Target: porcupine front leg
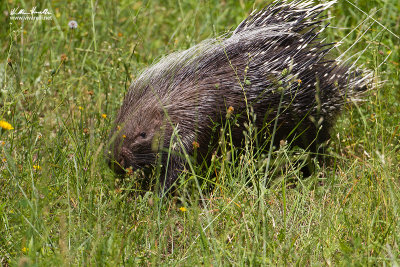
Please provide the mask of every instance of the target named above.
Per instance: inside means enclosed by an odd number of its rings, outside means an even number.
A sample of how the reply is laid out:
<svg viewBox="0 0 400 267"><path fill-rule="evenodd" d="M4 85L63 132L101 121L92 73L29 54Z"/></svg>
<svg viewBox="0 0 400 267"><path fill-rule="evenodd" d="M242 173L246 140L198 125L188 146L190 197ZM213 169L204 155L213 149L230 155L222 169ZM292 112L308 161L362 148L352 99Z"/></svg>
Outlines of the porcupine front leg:
<svg viewBox="0 0 400 267"><path fill-rule="evenodd" d="M172 151L163 153L162 163L162 167L160 177L159 176L160 191L165 193L169 192L171 188L174 184L180 175L187 165L184 152L179 152L175 150L170 150ZM189 155L191 155L192 151L185 152Z"/></svg>
<svg viewBox="0 0 400 267"><path fill-rule="evenodd" d="M297 140L294 144L304 149L309 151L311 153L309 158L308 158L306 166L301 169L304 177L308 177L315 172L315 166L312 159L317 159L319 165L325 165L325 149L327 141L330 139L330 133L331 125L328 123L324 123L319 127L313 123L310 122L307 129L303 133ZM305 128L300 127L301 130Z"/></svg>

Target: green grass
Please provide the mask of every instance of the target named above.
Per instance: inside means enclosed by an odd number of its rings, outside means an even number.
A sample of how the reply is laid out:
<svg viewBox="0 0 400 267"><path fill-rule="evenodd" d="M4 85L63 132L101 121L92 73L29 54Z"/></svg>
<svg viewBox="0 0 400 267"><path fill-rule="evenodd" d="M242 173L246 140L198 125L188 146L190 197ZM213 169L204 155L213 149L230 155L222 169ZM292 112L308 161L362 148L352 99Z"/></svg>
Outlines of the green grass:
<svg viewBox="0 0 400 267"><path fill-rule="evenodd" d="M400 166L400 107L399 56L400 34L400 4L397 0L377 1L341 1L330 9L331 25L324 33L328 41L344 41L335 53L340 55L350 48L343 58L360 52L358 63L374 71L377 83L385 81L382 85L368 93L365 102L347 108L336 124L331 142L332 165L319 169L312 177L300 181L298 170L289 166L295 154L284 147L276 151L272 167L279 171L269 187L248 186L247 182L259 179L263 157L251 150L251 139L244 151L234 150L235 160L228 161L223 150L216 159L211 173L197 171L217 184L212 190L196 190L195 176L188 174L182 177L182 185L174 197L162 198L151 192L136 194L134 176L119 182L105 163L102 151L114 118L130 83L141 70L162 56L174 51L188 48L204 39L222 34L234 27L255 7L263 7L263 1L131 1L113 3L109 1L35 1L39 11L46 8L54 15L52 21L11 21L4 12L17 7L31 9L29 1L2 1L0 5L2 26L0 30L0 119L11 123L15 130L0 132L0 264L7 266L110 265L175 265L182 266L205 265L398 265L400 261ZM70 30L67 24L72 19L78 22L78 29ZM367 18L358 8L371 15L379 24ZM63 53L68 59L61 60Z"/></svg>

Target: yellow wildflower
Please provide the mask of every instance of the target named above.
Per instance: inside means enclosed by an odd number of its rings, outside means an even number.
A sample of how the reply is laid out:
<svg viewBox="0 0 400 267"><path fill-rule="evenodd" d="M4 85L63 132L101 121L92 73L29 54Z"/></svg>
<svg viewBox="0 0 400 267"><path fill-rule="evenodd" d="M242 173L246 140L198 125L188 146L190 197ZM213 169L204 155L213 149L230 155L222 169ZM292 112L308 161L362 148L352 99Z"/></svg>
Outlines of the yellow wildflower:
<svg viewBox="0 0 400 267"><path fill-rule="evenodd" d="M133 174L133 169L134 168L130 167L126 169L126 174L129 176Z"/></svg>
<svg viewBox="0 0 400 267"><path fill-rule="evenodd" d="M33 165L34 170L38 171L39 170L42 168L38 165Z"/></svg>
<svg viewBox="0 0 400 267"><path fill-rule="evenodd" d="M194 140L192 144L194 149L200 148L199 147L199 143L195 141Z"/></svg>
<svg viewBox="0 0 400 267"><path fill-rule="evenodd" d="M105 114L100 115L105 119L107 118L107 115Z"/></svg>
<svg viewBox="0 0 400 267"><path fill-rule="evenodd" d="M78 106L79 111L80 110L81 110L85 109L81 106Z"/></svg>
<svg viewBox="0 0 400 267"><path fill-rule="evenodd" d="M180 207L179 210L183 212L186 212L188 210L184 207Z"/></svg>
<svg viewBox="0 0 400 267"><path fill-rule="evenodd" d="M226 118L229 119L234 111L234 108L231 106L229 106L229 108L227 110Z"/></svg>
<svg viewBox="0 0 400 267"><path fill-rule="evenodd" d="M27 253L29 250L29 248L23 247L22 250L23 253Z"/></svg>
<svg viewBox="0 0 400 267"><path fill-rule="evenodd" d="M14 129L11 124L5 121L1 120L0 121L0 127L6 130L12 130Z"/></svg>

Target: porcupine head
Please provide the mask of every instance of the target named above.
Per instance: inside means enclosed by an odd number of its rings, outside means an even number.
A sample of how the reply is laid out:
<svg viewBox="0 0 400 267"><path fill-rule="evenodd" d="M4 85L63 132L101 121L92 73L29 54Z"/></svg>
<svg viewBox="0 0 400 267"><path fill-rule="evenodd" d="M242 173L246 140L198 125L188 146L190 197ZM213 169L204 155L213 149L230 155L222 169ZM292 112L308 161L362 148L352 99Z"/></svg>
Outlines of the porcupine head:
<svg viewBox="0 0 400 267"><path fill-rule="evenodd" d="M119 173L123 173L126 169L130 167L134 170L148 167L156 162L157 154L159 147L162 143L161 141L163 133L164 117L162 109L155 101L149 102L142 101L134 103L126 98L115 121L115 126L110 135L110 143L107 152L110 165L115 172Z"/></svg>

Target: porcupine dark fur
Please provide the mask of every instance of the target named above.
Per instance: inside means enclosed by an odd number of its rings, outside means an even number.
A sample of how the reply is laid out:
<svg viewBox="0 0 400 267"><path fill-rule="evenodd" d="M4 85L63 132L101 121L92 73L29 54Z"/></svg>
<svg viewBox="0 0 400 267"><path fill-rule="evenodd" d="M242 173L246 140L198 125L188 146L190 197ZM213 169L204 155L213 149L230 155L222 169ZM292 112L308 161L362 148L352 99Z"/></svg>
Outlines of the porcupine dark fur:
<svg viewBox="0 0 400 267"><path fill-rule="evenodd" d="M109 163L117 172L129 167L136 169L155 164L157 155L162 155L162 173L159 177L166 190L173 184L184 167L186 160L182 155L182 151L191 156L194 151L193 144L194 140L200 145L197 152L200 157L209 157L208 145L211 138L213 121L220 121L224 119L228 107L233 106L235 114L241 114L240 125L232 130L232 135L235 146L241 146L243 137L243 124L247 119L247 109L250 105L257 117L255 124L258 129L262 129L266 122L270 123L266 130L272 133L272 121L278 119L274 140L278 142L283 139L290 139L292 144L317 153L320 145L329 139L329 132L347 100L356 96L365 90L370 74L362 75L362 71L352 69L329 58L329 53L335 44L326 44L319 36L326 26L325 18L319 14L334 2L314 6L311 2L299 1L292 2L278 1L269 5L259 12L254 12L247 18L230 34L214 39L208 39L185 51L173 53L147 69L133 82L125 98L115 122L115 127L111 134L111 145L108 152ZM171 138L174 130L178 133L179 138ZM281 113L277 114L280 106Z"/></svg>

